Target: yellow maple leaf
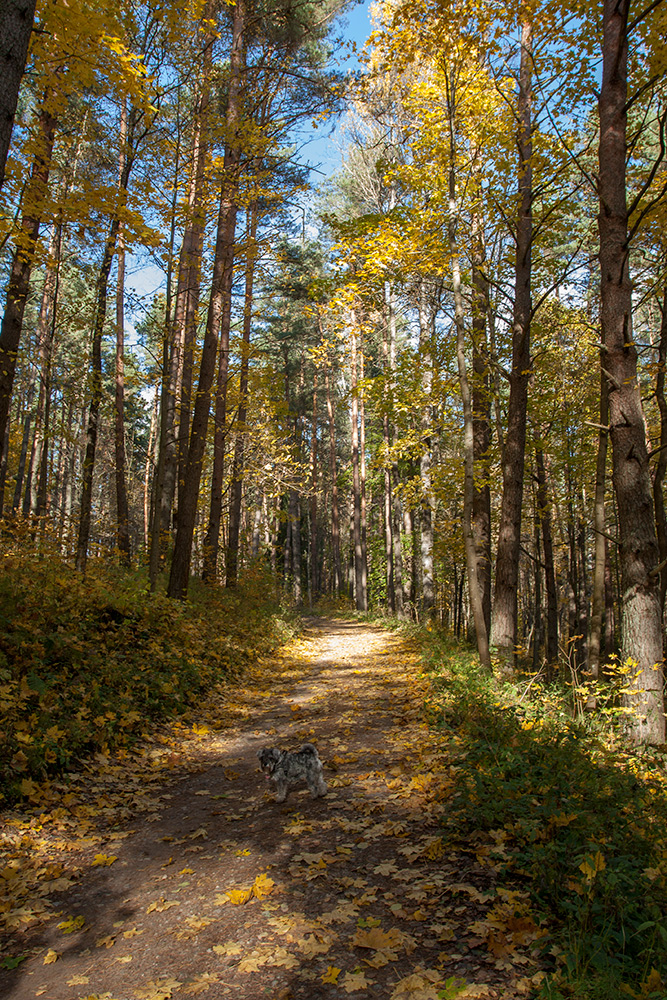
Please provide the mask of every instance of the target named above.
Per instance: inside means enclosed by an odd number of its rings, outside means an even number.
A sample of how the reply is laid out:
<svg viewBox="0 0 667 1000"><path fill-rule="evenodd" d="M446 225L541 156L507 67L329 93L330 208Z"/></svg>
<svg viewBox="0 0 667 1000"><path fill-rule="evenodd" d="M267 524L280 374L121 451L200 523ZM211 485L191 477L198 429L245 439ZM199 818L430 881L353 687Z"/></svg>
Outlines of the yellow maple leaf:
<svg viewBox="0 0 667 1000"><path fill-rule="evenodd" d="M266 874L262 873L256 877L252 887L252 892L255 897L259 899L263 898L271 893L275 885L274 881Z"/></svg>
<svg viewBox="0 0 667 1000"><path fill-rule="evenodd" d="M95 942L95 946L99 948L103 947L110 948L115 944L115 936L110 935L99 938Z"/></svg>
<svg viewBox="0 0 667 1000"><path fill-rule="evenodd" d="M60 955L52 949L49 949L46 954L43 961L43 965L51 964L55 963L60 957Z"/></svg>
<svg viewBox="0 0 667 1000"><path fill-rule="evenodd" d="M189 984L181 989L181 992L187 995L195 995L209 989L211 985L219 982L219 977L213 973L201 973Z"/></svg>
<svg viewBox="0 0 667 1000"><path fill-rule="evenodd" d="M217 945L213 946L213 952L219 955L228 956L240 955L243 951L242 945L236 942L230 941L222 945Z"/></svg>
<svg viewBox="0 0 667 1000"><path fill-rule="evenodd" d="M226 894L230 902L234 905L242 905L249 901L253 894L253 887L245 889L236 889L227 890Z"/></svg>
<svg viewBox="0 0 667 1000"><path fill-rule="evenodd" d="M109 866L117 860L117 856L111 856L101 853L95 855L92 866Z"/></svg>
<svg viewBox="0 0 667 1000"><path fill-rule="evenodd" d="M339 975L342 970L337 967L329 965L326 972L320 978L323 983L329 983L336 984Z"/></svg>
<svg viewBox="0 0 667 1000"><path fill-rule="evenodd" d="M62 922L57 925L58 929L64 934L71 934L81 929L85 923L85 918L81 915L70 918Z"/></svg>
<svg viewBox="0 0 667 1000"><path fill-rule="evenodd" d="M85 985L89 983L89 977L82 975L73 975L67 982L67 986Z"/></svg>
<svg viewBox="0 0 667 1000"><path fill-rule="evenodd" d="M342 982L339 984L348 994L354 992L367 989L374 981L366 979L364 972L360 970L352 972L346 972Z"/></svg>

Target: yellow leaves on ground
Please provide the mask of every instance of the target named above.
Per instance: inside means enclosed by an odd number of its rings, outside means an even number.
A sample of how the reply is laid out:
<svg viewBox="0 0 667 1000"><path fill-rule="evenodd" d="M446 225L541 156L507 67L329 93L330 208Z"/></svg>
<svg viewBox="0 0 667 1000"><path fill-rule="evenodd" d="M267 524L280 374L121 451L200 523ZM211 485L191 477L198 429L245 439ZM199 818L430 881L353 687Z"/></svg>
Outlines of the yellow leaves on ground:
<svg viewBox="0 0 667 1000"><path fill-rule="evenodd" d="M338 977L342 970L337 967L329 965L326 972L320 977L322 983L327 983L336 984Z"/></svg>
<svg viewBox="0 0 667 1000"><path fill-rule="evenodd" d="M64 934L71 934L81 929L85 923L85 918L81 915L67 919L57 924L57 928Z"/></svg>
<svg viewBox="0 0 667 1000"><path fill-rule="evenodd" d="M170 1000L174 991L180 989L182 983L170 977L166 977L155 981L149 981L145 987L139 988L134 990L133 995L138 1000Z"/></svg>
<svg viewBox="0 0 667 1000"><path fill-rule="evenodd" d="M356 970L352 972L346 972L342 980L339 984L345 992L349 994L358 991L367 989L374 981L367 979L363 970Z"/></svg>
<svg viewBox="0 0 667 1000"><path fill-rule="evenodd" d="M219 976L214 973L202 973L195 977L193 981L187 985L182 987L180 992L186 995L193 996L208 990L210 986L219 982Z"/></svg>
<svg viewBox="0 0 667 1000"><path fill-rule="evenodd" d="M100 853L95 855L92 864L94 866L110 866L117 860L117 856Z"/></svg>
<svg viewBox="0 0 667 1000"><path fill-rule="evenodd" d="M165 900L163 896L159 899L150 903L146 910L147 914L157 911L158 912L163 912L173 907L180 905L178 901L172 900Z"/></svg>
<svg viewBox="0 0 667 1000"><path fill-rule="evenodd" d="M579 868L589 880L593 880L598 873L606 868L606 863L604 857L600 851L592 855L587 856L579 866Z"/></svg>
<svg viewBox="0 0 667 1000"><path fill-rule="evenodd" d="M272 892L275 885L273 880L263 873L257 876L253 884L249 887L241 889L235 889L227 890L225 894L233 905L243 905L253 898L261 899L267 896Z"/></svg>
<svg viewBox="0 0 667 1000"><path fill-rule="evenodd" d="M49 949L46 954L43 960L43 964L46 965L54 963L61 957L54 949Z"/></svg>

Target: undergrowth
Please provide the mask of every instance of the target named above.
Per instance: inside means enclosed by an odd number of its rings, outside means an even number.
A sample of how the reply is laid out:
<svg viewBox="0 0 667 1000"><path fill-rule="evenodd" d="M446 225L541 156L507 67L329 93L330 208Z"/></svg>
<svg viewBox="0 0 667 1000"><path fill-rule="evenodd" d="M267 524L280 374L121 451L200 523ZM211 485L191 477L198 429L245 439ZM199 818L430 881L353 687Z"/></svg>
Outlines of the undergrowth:
<svg viewBox="0 0 667 1000"><path fill-rule="evenodd" d="M434 695L428 708L433 722L447 732L454 755L456 790L442 822L455 834L476 842L480 837L494 844L489 854L502 873L524 884L550 933L541 943L543 964L551 970L538 995L546 1000L628 1000L666 1000L667 984L663 977L667 964L667 779L664 756L652 750L634 751L624 745L608 720L574 720L558 688L538 690L528 679L501 680L481 670L474 654L440 635L413 627L409 631L421 641Z"/></svg>
<svg viewBox="0 0 667 1000"><path fill-rule="evenodd" d="M69 769L83 756L127 744L137 738L150 722L183 712L218 682L235 680L248 664L282 643L295 626L272 600L270 583L258 573L233 592L191 583L190 601L178 602L147 591L145 576L93 562L84 578L56 556L40 559L16 552L3 554L0 578L0 712L4 720L0 733L0 802L8 803L32 791L33 780Z"/></svg>

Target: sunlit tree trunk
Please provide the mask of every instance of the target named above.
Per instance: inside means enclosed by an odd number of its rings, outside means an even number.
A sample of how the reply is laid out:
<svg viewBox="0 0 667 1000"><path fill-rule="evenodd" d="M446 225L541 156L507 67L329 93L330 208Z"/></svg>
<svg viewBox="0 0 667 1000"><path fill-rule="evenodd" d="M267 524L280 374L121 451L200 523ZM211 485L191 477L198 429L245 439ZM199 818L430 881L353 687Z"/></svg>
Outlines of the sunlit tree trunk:
<svg viewBox="0 0 667 1000"><path fill-rule="evenodd" d="M431 448L432 422L432 408L430 404L432 389L433 372L431 311L427 303L425 282L422 278L420 285L419 321L420 327L419 352L422 375L421 382L423 405L420 422L421 426L420 476L422 488L420 519L421 536L420 540L421 570L421 605L424 616L430 617L434 607L433 542L433 502L431 478L432 453Z"/></svg>
<svg viewBox="0 0 667 1000"><path fill-rule="evenodd" d="M129 514L126 478L125 426L124 330L125 324L124 298L125 292L125 248L123 227L121 223L118 234L116 304L116 354L115 361L114 426L116 506L116 529L117 547L122 564L129 568L131 557L129 527ZM126 153L125 145L127 138L127 108L125 102L121 109L121 122L120 135L121 151L119 167L119 188L122 182Z"/></svg>
<svg viewBox="0 0 667 1000"><path fill-rule="evenodd" d="M337 473L335 415L331 393L330 374L328 365L325 370L325 384L327 404L327 412L329 432L329 455L331 482L331 514L333 581L333 593L338 596L343 585L340 546L340 530Z"/></svg>
<svg viewBox="0 0 667 1000"><path fill-rule="evenodd" d="M314 373L313 382L310 461L311 471L310 524L310 541L309 552L310 570L309 603L311 610L318 595L318 552L317 541L318 519L318 492L317 445L318 395L318 372L316 367Z"/></svg>
<svg viewBox="0 0 667 1000"><path fill-rule="evenodd" d="M226 151L220 198L211 293L205 333L182 493L179 497L178 525L167 593L170 597L185 598L187 591L199 492L211 401L211 391L215 374L219 329L223 364L218 365L219 392L223 392L226 384L226 358L228 354L229 324L226 331L227 343L225 347L224 314L231 306L231 288L233 271L234 239L237 208L235 198L240 157L238 132L241 118L241 78L245 62L244 40L245 14L245 0L238 0L234 7L232 47L230 57L230 77L227 111L227 133L230 138ZM207 579L215 579L222 499L222 483L211 501L211 514L204 546ZM216 402L216 439L224 432L224 413L221 421ZM221 446L217 443L217 455Z"/></svg>
<svg viewBox="0 0 667 1000"><path fill-rule="evenodd" d="M247 235L247 256L245 274L245 286L240 376L239 383L239 401L235 444L231 475L231 495L228 540L226 559L226 587L235 587L238 579L239 543L244 473L245 443L247 432L249 358L250 354L250 338L252 323L253 285L256 260L256 246L257 208L253 205L249 211Z"/></svg>
<svg viewBox="0 0 667 1000"><path fill-rule="evenodd" d="M448 190L449 198L448 243L453 288L457 362L462 405L464 429L464 468L463 531L469 596L473 617L478 654L482 665L490 670L491 664L478 567L478 551L473 533L474 463L473 413L465 350L464 310L457 242L459 215L456 187L456 151L455 94L453 81L447 76L447 98L449 114L449 159Z"/></svg>
<svg viewBox="0 0 667 1000"><path fill-rule="evenodd" d="M599 218L601 285L601 326L604 349L603 368L608 380L609 415L614 487L617 501L622 585L622 659L634 663L626 686L632 690L625 698L625 705L634 711L627 724L635 742L660 744L665 742L659 559L644 423L637 373L637 354L632 335L632 286L630 277L628 246L628 214L626 201L628 18L629 0L603 0L602 82L598 104L600 124L599 163Z"/></svg>
<svg viewBox="0 0 667 1000"><path fill-rule="evenodd" d="M392 491L391 504L392 510L391 523L392 541L391 545L393 573L393 586L396 614L401 619L404 614L403 563L401 534L402 516L402 505L397 490L399 483L399 471L397 462L391 462L391 481ZM388 339L390 383L389 400L393 412L397 362L395 297L392 282L385 282L385 298L388 321ZM398 435L395 423L392 428L394 441Z"/></svg>
<svg viewBox="0 0 667 1000"><path fill-rule="evenodd" d="M355 597L356 610L367 611L367 603L365 555L363 545L363 534L362 525L363 511L359 424L359 397L357 343L357 319L352 311L350 327L351 349L350 367L351 403L351 436L353 483L353 534Z"/></svg>
<svg viewBox="0 0 667 1000"><path fill-rule="evenodd" d="M526 434L527 397L531 363L530 348L531 296L532 197L532 29L528 21L521 25L521 50L517 112L519 127L518 141L519 157L518 188L519 203L516 234L515 288L512 333L512 360L507 428L503 456L503 488L496 560L495 585L492 618L491 644L506 664L513 663L517 634L517 601Z"/></svg>

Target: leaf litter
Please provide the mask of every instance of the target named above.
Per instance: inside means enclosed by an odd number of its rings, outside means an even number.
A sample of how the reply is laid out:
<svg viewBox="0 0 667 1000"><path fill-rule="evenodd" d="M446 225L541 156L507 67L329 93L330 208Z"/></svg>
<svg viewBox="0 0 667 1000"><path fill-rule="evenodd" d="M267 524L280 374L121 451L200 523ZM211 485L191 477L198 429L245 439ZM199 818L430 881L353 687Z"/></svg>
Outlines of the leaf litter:
<svg viewBox="0 0 667 1000"><path fill-rule="evenodd" d="M340 620L318 620L282 655L260 663L241 688L220 688L195 717L161 726L136 750L98 755L65 779L33 786L26 805L7 814L0 843L0 920L4 933L0 962L0 991L20 1000L46 994L50 1000L157 1000L185 996L313 1000L346 996L414 1000L477 997L488 1000L532 995L543 977L537 951L547 935L519 886L503 884L501 836L493 847L442 831L441 820L456 783L446 736L426 725L423 708L427 685L416 650L404 639L368 625ZM295 748L305 741L317 744L330 790L326 798L311 801L305 789L292 789L285 804L275 804L256 768L256 751L264 744Z"/></svg>

